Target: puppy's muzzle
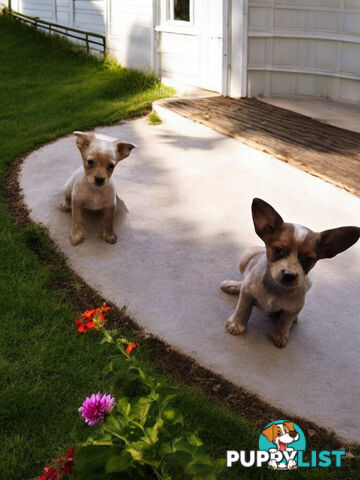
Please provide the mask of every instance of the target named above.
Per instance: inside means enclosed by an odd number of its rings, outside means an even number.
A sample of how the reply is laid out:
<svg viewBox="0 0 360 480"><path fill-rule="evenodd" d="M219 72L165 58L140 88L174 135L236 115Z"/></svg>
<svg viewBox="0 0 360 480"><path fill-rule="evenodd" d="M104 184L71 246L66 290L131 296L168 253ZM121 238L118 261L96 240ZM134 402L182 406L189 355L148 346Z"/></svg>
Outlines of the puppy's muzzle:
<svg viewBox="0 0 360 480"><path fill-rule="evenodd" d="M102 186L104 184L105 178L99 177L95 177L95 185L98 186Z"/></svg>
<svg viewBox="0 0 360 480"><path fill-rule="evenodd" d="M297 274L284 270L283 269L282 274L281 281L284 285L289 286L293 285L297 278Z"/></svg>

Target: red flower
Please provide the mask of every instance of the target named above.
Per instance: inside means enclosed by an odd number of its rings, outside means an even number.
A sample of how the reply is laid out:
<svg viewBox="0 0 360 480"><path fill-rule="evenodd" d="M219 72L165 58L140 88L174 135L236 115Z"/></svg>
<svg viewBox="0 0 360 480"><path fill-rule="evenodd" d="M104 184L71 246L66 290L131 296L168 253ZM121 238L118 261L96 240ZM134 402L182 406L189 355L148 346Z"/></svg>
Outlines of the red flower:
<svg viewBox="0 0 360 480"><path fill-rule="evenodd" d="M45 467L43 470L45 474L41 475L39 480L59 480L63 478L67 473L72 473L72 469L75 463L73 456L75 451L74 447L70 447L66 453L64 458L59 456L56 460L58 465L49 467Z"/></svg>
<svg viewBox="0 0 360 480"><path fill-rule="evenodd" d="M125 351L127 355L131 355L129 354L133 351L132 350L138 347L138 344L134 343L129 344L126 348Z"/></svg>
<svg viewBox="0 0 360 480"><path fill-rule="evenodd" d="M59 475L55 468L52 468L46 467L42 470L44 471L44 476L43 474L40 478L40 480L57 480L59 479Z"/></svg>
<svg viewBox="0 0 360 480"><path fill-rule="evenodd" d="M94 309L90 309L83 312L80 317L75 321L75 325L77 328L78 332L82 333L86 333L87 329L95 329L99 330L102 328L101 324L106 318L106 312L112 309L103 302L102 307Z"/></svg>
<svg viewBox="0 0 360 480"><path fill-rule="evenodd" d="M73 457L75 450L74 446L72 446L66 453L65 457L68 459L68 458Z"/></svg>
<svg viewBox="0 0 360 480"><path fill-rule="evenodd" d="M82 313L82 316L87 319L90 319L97 313L99 312L97 311L101 309L91 309L93 310L88 310Z"/></svg>

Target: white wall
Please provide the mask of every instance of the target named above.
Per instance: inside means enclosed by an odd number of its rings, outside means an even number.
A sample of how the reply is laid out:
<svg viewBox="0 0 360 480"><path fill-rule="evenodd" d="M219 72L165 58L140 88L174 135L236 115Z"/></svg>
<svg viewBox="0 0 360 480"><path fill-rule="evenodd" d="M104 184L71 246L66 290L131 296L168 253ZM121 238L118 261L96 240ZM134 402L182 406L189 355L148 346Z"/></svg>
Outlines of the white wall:
<svg viewBox="0 0 360 480"><path fill-rule="evenodd" d="M121 64L128 67L148 71L152 69L153 51L152 43L153 29L153 4L152 0L108 0L108 45L110 54L116 57Z"/></svg>
<svg viewBox="0 0 360 480"><path fill-rule="evenodd" d="M353 102L360 102L360 0L249 0L248 17L248 39L247 96L269 96L298 94L323 96L338 100Z"/></svg>
<svg viewBox="0 0 360 480"><path fill-rule="evenodd" d="M16 10L27 15L35 16L36 17L40 17L45 20L52 21L54 20L53 15L53 0L12 0L12 9Z"/></svg>
<svg viewBox="0 0 360 480"><path fill-rule="evenodd" d="M13 0L13 9L23 13L68 26L88 31L106 35L109 53L116 57L122 65L147 71L152 70L153 52L152 42L153 30L153 0L17 0Z"/></svg>
<svg viewBox="0 0 360 480"><path fill-rule="evenodd" d="M76 0L73 4L73 26L77 28L106 35L106 0ZM59 1L64 3L64 0Z"/></svg>

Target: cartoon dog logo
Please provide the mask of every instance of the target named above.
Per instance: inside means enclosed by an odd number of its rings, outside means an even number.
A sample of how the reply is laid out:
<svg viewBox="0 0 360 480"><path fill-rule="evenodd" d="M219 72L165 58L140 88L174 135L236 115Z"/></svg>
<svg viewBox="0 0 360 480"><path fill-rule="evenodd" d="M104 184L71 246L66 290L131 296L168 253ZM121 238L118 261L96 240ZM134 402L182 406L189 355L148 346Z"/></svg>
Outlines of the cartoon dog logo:
<svg viewBox="0 0 360 480"><path fill-rule="evenodd" d="M290 470L298 468L295 459L296 455L296 451L293 447L289 446L291 443L296 442L299 438L299 433L295 430L293 422L285 421L282 423L274 423L261 432L266 437L268 441L276 445L276 448L271 448L268 450L270 454L270 460L267 466L272 469ZM286 460L279 463L279 458L283 458ZM281 455L276 453L281 451Z"/></svg>

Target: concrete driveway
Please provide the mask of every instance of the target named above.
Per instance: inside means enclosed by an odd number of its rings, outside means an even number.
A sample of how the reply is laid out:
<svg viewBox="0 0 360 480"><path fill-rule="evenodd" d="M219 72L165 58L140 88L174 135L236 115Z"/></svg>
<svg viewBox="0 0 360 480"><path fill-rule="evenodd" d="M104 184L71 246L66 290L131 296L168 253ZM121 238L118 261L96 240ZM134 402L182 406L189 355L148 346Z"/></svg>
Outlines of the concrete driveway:
<svg viewBox="0 0 360 480"><path fill-rule="evenodd" d="M360 395L360 243L334 259L321 261L313 271L314 286L310 291L298 325L293 328L289 345L283 350L276 349L268 338L272 320L258 310L254 310L247 334L237 338L225 332L225 319L233 312L237 299L222 293L218 286L223 279L239 279L238 259L246 247L262 244L253 229L250 211L251 199L256 196L270 202L285 219L319 230L345 225L360 225L360 199L293 167L200 125L161 109L160 114L165 121L161 126L149 126L145 118L98 129L99 133L128 140L140 147L118 166L114 174L119 194L129 211L120 205L116 219L117 245L108 245L101 240L96 223L100 218L90 218L84 243L74 248L69 243L70 215L59 211L58 206L62 199L62 185L81 161L72 136L64 138L29 155L23 163L21 183L32 220L47 227L51 237L65 254L78 274L109 301L121 307L125 305L139 324L200 363L291 415L302 416L335 432L348 441L358 442L360 427L359 399Z"/></svg>

